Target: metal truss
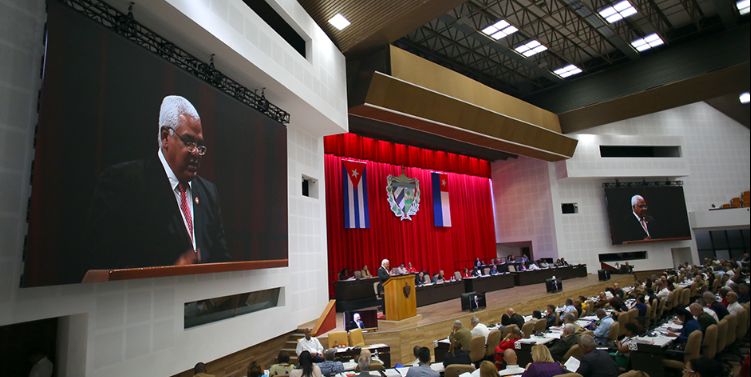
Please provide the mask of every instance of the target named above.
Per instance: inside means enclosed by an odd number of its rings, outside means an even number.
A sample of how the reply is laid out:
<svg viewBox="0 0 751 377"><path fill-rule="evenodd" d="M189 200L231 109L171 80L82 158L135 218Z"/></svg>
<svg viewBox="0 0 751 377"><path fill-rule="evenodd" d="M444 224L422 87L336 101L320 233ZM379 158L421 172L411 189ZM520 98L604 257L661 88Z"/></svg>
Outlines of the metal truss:
<svg viewBox="0 0 751 377"><path fill-rule="evenodd" d="M290 123L290 114L267 100L263 93L259 94L243 86L225 75L215 68L212 54L209 64L205 63L139 23L134 18L132 11L132 2L127 15L100 0L61 0L61 2L99 24L173 64L221 91L283 125Z"/></svg>
<svg viewBox="0 0 751 377"><path fill-rule="evenodd" d="M673 28L672 24L653 0L631 0L637 11L646 17L650 24L658 34L660 34L667 43L667 36Z"/></svg>
<svg viewBox="0 0 751 377"><path fill-rule="evenodd" d="M704 14L702 10L696 0L679 0L682 6L688 14L698 31L702 29L702 24L701 22L704 17Z"/></svg>
<svg viewBox="0 0 751 377"><path fill-rule="evenodd" d="M605 21L597 14L597 10L603 8L611 3L604 0L591 0L591 8L580 0L561 0L565 3L573 10L586 22L596 30L614 46L626 56L631 59L636 59L640 55L630 46L630 42L634 39L635 35L626 22L619 22L615 24L610 24Z"/></svg>

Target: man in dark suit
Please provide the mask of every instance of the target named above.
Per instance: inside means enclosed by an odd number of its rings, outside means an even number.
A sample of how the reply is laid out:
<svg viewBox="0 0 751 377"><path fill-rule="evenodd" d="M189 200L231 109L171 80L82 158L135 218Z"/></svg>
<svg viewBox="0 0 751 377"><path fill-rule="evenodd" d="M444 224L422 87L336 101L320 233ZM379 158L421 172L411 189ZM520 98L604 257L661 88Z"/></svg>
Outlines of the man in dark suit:
<svg viewBox="0 0 751 377"><path fill-rule="evenodd" d="M504 326L515 324L520 330L524 324L525 320L522 316L515 312L513 308L508 308L505 314L502 315L501 320L501 324Z"/></svg>
<svg viewBox="0 0 751 377"><path fill-rule="evenodd" d="M351 329L358 328L363 329L365 325L361 318L360 314L358 313L354 313L349 328Z"/></svg>
<svg viewBox="0 0 751 377"><path fill-rule="evenodd" d="M563 326L563 331L560 339L553 344L549 349L551 354L555 360L560 362L564 362L566 361L561 359L563 358L570 348L578 343L579 338L576 334L576 329L574 325L569 323Z"/></svg>
<svg viewBox="0 0 751 377"><path fill-rule="evenodd" d="M648 206L646 200L640 195L633 195L631 201L632 213L626 215L624 219L618 227L621 243L626 241L651 240L654 236L654 218L648 214Z"/></svg>
<svg viewBox="0 0 751 377"><path fill-rule="evenodd" d="M150 158L122 163L106 169L99 178L88 216L86 242L89 246L89 269L108 269L174 265L226 261L228 256L217 190L214 184L197 175L201 159L206 153L200 117L188 99L177 96L166 96L160 108L158 153Z"/></svg>
<svg viewBox="0 0 751 377"><path fill-rule="evenodd" d="M593 337L585 334L580 337L579 342L579 346L583 354L580 360L580 365L576 373L580 374L584 377L617 377L619 373L617 365L607 352L596 349L596 344Z"/></svg>
<svg viewBox="0 0 751 377"><path fill-rule="evenodd" d="M377 287L379 294L383 294L384 290L383 285L390 277L389 269L390 265L390 261L387 259L383 259L379 268L377 272L378 280L379 278L379 283Z"/></svg>

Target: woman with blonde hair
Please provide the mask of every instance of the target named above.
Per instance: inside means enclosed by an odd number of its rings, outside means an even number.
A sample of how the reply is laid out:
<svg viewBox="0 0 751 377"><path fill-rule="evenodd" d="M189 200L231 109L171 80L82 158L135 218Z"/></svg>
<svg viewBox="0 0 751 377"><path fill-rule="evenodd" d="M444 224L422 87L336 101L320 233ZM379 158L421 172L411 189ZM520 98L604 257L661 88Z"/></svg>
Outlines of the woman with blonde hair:
<svg viewBox="0 0 751 377"><path fill-rule="evenodd" d="M531 350L531 355L533 362L528 365L525 372L522 375L522 377L553 377L553 376L566 373L563 367L558 363L554 361L548 348L544 345L534 345Z"/></svg>
<svg viewBox="0 0 751 377"><path fill-rule="evenodd" d="M498 377L498 371L496 367L492 362L485 360L480 365L480 377Z"/></svg>

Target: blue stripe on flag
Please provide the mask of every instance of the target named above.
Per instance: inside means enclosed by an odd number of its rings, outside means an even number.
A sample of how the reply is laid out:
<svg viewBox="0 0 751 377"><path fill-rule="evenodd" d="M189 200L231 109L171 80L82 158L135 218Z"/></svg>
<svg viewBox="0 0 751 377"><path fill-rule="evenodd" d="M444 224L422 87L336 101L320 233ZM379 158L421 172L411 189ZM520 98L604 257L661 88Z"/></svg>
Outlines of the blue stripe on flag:
<svg viewBox="0 0 751 377"><path fill-rule="evenodd" d="M345 166L342 166L343 187L344 213L344 228L351 228L350 222L349 213L349 192L348 188L349 182L349 178L347 170Z"/></svg>
<svg viewBox="0 0 751 377"><path fill-rule="evenodd" d="M434 218L434 222L435 226L442 227L444 226L443 217L441 198L440 183L440 173L431 173L432 185L433 206Z"/></svg>

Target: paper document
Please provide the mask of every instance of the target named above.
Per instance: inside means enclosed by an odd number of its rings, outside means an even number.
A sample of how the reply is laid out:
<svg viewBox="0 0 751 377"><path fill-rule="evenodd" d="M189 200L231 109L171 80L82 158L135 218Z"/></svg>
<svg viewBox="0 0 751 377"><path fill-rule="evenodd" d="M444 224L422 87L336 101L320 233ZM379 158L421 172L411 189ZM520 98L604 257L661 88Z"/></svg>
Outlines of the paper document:
<svg viewBox="0 0 751 377"><path fill-rule="evenodd" d="M573 357L569 357L569 358L564 365L565 369L575 373L578 369L580 365L580 361L576 358L572 356Z"/></svg>

